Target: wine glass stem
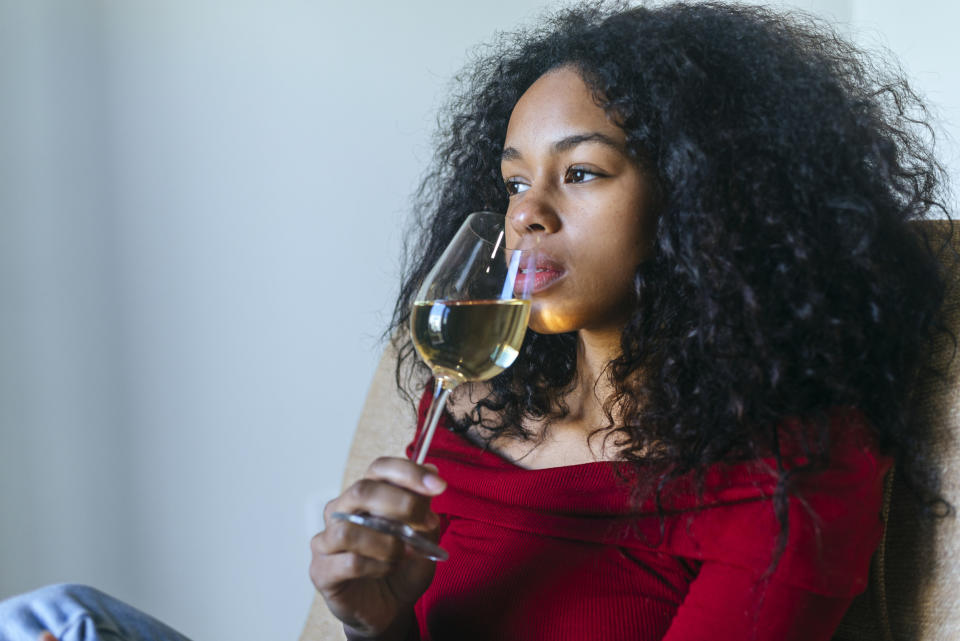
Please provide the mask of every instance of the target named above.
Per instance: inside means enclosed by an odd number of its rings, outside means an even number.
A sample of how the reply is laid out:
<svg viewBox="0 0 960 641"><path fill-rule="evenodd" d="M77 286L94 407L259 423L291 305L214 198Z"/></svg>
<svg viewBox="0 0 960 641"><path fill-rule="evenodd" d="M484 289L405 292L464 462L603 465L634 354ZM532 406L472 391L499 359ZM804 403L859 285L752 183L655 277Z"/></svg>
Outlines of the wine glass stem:
<svg viewBox="0 0 960 641"><path fill-rule="evenodd" d="M415 452L415 462L419 465L423 464L433 438L436 427L443 412L448 395L456 385L449 380L437 377L435 381L435 385L433 397L425 419L424 425Z"/></svg>

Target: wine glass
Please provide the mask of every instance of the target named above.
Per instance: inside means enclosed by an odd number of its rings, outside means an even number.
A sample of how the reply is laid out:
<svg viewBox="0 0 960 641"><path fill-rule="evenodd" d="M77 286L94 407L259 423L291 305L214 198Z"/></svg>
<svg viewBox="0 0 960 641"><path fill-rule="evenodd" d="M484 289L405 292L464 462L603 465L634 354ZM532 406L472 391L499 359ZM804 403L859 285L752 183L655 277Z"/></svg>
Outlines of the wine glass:
<svg viewBox="0 0 960 641"><path fill-rule="evenodd" d="M414 450L414 459L418 465L423 463L450 392L461 383L488 380L510 366L517 357L526 331L530 310L530 297L535 280L536 262L535 249L526 237L520 237L517 247L508 247L506 240L507 222L504 215L478 211L468 216L420 287L411 312L411 337L417 352L434 374L434 394ZM445 560L449 557L444 550L405 524L374 515L336 512L333 517L399 537L421 554L433 560Z"/></svg>

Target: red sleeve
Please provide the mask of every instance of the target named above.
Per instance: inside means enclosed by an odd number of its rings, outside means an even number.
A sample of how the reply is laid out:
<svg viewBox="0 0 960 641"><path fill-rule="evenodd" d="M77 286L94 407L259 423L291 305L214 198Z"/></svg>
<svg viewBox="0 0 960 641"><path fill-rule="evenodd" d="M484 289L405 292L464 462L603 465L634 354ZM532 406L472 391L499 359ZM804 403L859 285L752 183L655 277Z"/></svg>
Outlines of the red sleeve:
<svg viewBox="0 0 960 641"><path fill-rule="evenodd" d="M832 459L828 468L794 487L788 499L788 537L782 555L773 567L770 555L780 530L771 501L722 502L687 521L678 529L671 544L684 556L703 562L663 641L725 640L778 641L828 641L854 597L866 588L870 558L882 534L881 510L883 481L892 461L876 452L862 416L852 411L834 416ZM722 484L724 492L743 491L745 477L738 482ZM752 481L769 495L771 488L753 477Z"/></svg>
<svg viewBox="0 0 960 641"><path fill-rule="evenodd" d="M749 570L757 580L768 575L770 582L833 598L852 598L866 589L871 557L882 535L881 509L884 477L893 461L877 452L862 416L853 412L836 414L832 426L831 459L827 468L811 475L798 477L791 485L787 501L788 536L782 553L777 560L774 551L782 528L776 516L773 499L777 477L774 461L762 459L755 463L728 467L716 466L706 476L702 508L687 512L667 525L666 550L675 555L708 564L712 563ZM688 499L696 493L690 489L679 495Z"/></svg>
<svg viewBox="0 0 960 641"><path fill-rule="evenodd" d="M702 567L671 624L668 632L662 641L701 641L708 638L714 641L829 641L853 597L828 597L777 582L758 583L755 572L715 562L706 562Z"/></svg>

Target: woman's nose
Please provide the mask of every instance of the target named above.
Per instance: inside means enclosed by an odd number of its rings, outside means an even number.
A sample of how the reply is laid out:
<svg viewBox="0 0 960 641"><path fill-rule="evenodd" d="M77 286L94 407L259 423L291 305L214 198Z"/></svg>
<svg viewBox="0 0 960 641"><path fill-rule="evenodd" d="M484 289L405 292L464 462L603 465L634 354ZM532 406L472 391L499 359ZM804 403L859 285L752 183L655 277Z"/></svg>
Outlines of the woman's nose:
<svg viewBox="0 0 960 641"><path fill-rule="evenodd" d="M507 214L513 229L519 236L532 233L554 233L559 230L560 222L557 212L549 200L536 193L532 189L523 195L525 196L518 202L509 208Z"/></svg>

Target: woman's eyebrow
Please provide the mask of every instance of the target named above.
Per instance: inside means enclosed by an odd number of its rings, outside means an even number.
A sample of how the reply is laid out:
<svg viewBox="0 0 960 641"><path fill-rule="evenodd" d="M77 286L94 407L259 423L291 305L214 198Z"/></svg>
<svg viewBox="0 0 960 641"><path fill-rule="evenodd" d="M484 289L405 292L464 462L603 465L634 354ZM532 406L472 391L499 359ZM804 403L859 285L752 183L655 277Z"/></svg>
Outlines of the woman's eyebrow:
<svg viewBox="0 0 960 641"><path fill-rule="evenodd" d="M590 132L590 133L570 135L557 141L552 145L555 152L563 152L587 142L597 142L610 147L622 153L624 152L624 146L608 136L599 132Z"/></svg>
<svg viewBox="0 0 960 641"><path fill-rule="evenodd" d="M600 132L589 132L591 133L576 134L564 137L553 143L552 148L554 153L558 153L567 151L581 144L589 142L596 142L609 147L621 153L625 153L624 145L618 142L612 138ZM522 155L515 147L505 147L501 155L501 162L521 159Z"/></svg>

